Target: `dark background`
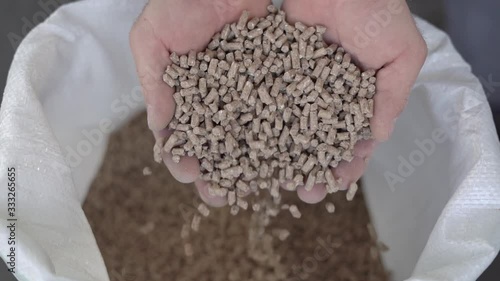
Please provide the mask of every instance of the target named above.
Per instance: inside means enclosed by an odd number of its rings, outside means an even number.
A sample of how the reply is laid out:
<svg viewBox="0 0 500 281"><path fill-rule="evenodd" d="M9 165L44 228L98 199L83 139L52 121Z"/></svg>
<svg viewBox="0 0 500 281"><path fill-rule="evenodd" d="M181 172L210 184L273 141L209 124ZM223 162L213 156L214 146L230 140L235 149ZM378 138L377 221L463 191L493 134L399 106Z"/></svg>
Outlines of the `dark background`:
<svg viewBox="0 0 500 281"><path fill-rule="evenodd" d="M492 37L487 33L488 41L469 40L472 45L463 42L462 35L466 32L468 27L476 23L488 23L487 17L481 16L476 20L469 18L467 12L473 13L478 5L483 5L482 15L487 14L489 10L499 12L498 5L500 1L494 0L463 1L457 0L417 0L408 2L413 12L426 19L439 27L446 29L451 35L459 50L466 59L471 62L476 75L487 78L489 74L493 74L493 81L500 81L499 72L495 72L500 64L498 53L493 57L486 55L487 51L482 51L481 47L486 46L490 48L500 37L498 33ZM32 29L32 24L35 25L42 21L52 11L61 4L71 2L71 0L0 0L0 90L0 102L2 98L9 67L20 38L24 37L28 31ZM500 280L500 258L498 258L478 280L483 281L495 281ZM489 96L494 112L500 112L500 107L495 100L499 95L494 93L500 89L489 89L485 84L485 89L489 92ZM5 265L0 262L0 280L5 281L15 280L12 276L9 277ZM481 35L480 32L488 32L483 25L468 37ZM494 61L492 68L484 67L485 62ZM495 114L495 120L500 121L500 114ZM496 50L500 50L500 46L495 46Z"/></svg>

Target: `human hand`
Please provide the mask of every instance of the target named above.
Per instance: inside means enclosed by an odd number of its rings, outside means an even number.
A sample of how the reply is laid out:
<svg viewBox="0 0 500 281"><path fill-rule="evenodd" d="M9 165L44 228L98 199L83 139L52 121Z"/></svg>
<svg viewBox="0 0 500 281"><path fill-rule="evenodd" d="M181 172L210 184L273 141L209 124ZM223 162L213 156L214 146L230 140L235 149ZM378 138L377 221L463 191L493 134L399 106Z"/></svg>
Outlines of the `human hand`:
<svg viewBox="0 0 500 281"><path fill-rule="evenodd" d="M282 8L287 14L287 21L291 23L299 21L307 25L322 25L328 28L324 37L325 41L342 45L346 51L350 53L358 65L365 69L379 69L376 78L377 93L374 98L374 116L370 122L374 140L358 142L355 149L355 157L350 163L342 162L334 171L334 175L341 178L343 189L360 178L365 170L367 162L373 151L377 142L385 141L390 137L396 120L406 105L410 91L425 60L427 53L426 44L417 28L405 0L317 0L313 1L303 0L285 0ZM324 185L317 185L309 192L299 188L298 193L300 198L307 202L313 203L321 200L327 194Z"/></svg>
<svg viewBox="0 0 500 281"><path fill-rule="evenodd" d="M175 113L175 103L173 97L173 90L161 79L166 68L171 62L169 57L171 52L183 54L191 50L203 51L213 35L223 28L225 24L237 21L243 11L248 9L251 17L258 16L263 16L267 14L266 8L272 2L269 0L150 0L132 28L130 35L130 42L139 78L142 86L147 107L148 124L156 139L167 137L170 133L166 128ZM202 199L211 205L218 206L225 204L225 199L208 195L208 183L198 180L200 169L197 159L190 157L183 157L179 163L174 163L169 155L163 155L163 159L174 178L183 183L195 183Z"/></svg>

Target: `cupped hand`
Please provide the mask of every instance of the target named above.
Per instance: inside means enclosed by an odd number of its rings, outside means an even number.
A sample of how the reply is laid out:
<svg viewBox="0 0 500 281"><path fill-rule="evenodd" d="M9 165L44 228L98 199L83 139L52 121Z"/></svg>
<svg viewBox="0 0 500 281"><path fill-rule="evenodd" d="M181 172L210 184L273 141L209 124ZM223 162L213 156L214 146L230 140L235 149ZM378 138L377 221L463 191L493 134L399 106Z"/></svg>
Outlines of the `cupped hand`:
<svg viewBox="0 0 500 281"><path fill-rule="evenodd" d="M285 0L284 7L290 21L300 21L309 25L320 24L327 27L326 40L339 43L365 68L381 69L377 75L377 84L378 92L375 98L375 113L371 123L375 141L364 141L357 145L354 160L350 163L343 163L334 171L337 177L341 177L344 187L358 179L364 171L367 159L371 154L376 142L386 140L390 135L395 119L405 106L408 95L426 56L425 44L413 21L405 2L401 0L376 0L372 1L354 0L317 0L312 2L305 0ZM266 6L270 4L270 0L215 0L211 1L195 0L151 0L135 24L130 35L130 41L139 76L146 100L149 126L157 138L167 137L169 132L165 129L173 116L174 112L173 90L163 82L162 77L165 67L171 63L169 57L171 52L186 53L190 50L201 50L205 48L213 34L220 30L226 23L235 22L244 9L250 11L251 16L262 16L266 14ZM198 180L200 170L198 160L184 156L178 164L174 163L168 155L164 155L163 159L173 176L182 183L195 182L202 199L214 206L222 206L226 199L211 196L208 191L208 183ZM324 186L318 184L310 193L299 187L298 194L301 199L310 203L321 201L326 194Z"/></svg>
<svg viewBox="0 0 500 281"><path fill-rule="evenodd" d="M135 61L138 75L143 89L147 110L149 127L157 139L167 137L170 133L166 128L175 113L175 103L173 97L173 89L163 82L163 74L168 65L171 64L170 57L171 52L183 54L193 50L202 51L215 33L222 29L225 24L237 21L243 11L248 10L251 16L266 16L266 9L271 0L150 0L130 31L130 43ZM197 158L183 157L179 163L174 163L169 155L163 155L163 160L175 179L183 183L191 183L195 181L201 197L211 205L218 206L225 204L225 199L209 196L207 183L197 180L201 171Z"/></svg>
<svg viewBox="0 0 500 281"><path fill-rule="evenodd" d="M292 23L298 21L308 25L322 25L328 28L324 38L327 42L340 44L351 54L358 65L365 69L379 69L376 82L377 92L374 98L374 116L370 122L374 140L358 142L355 149L355 158L349 163L343 162L334 170L334 174L342 180L344 190L351 183L357 181L364 172L367 162L373 151L377 142L385 141L390 137L396 120L405 107L412 87L425 60L427 53L427 47L404 0L285 0L282 8L287 14L287 20ZM323 185L319 185L309 192L299 188L298 194L304 201L314 203L327 194Z"/></svg>

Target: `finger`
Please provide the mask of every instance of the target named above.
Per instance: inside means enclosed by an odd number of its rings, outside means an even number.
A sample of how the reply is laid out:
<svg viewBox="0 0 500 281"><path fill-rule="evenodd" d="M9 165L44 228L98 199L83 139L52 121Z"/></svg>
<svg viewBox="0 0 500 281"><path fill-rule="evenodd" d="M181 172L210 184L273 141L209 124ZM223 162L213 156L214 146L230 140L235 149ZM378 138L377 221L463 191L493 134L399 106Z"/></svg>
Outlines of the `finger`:
<svg viewBox="0 0 500 281"><path fill-rule="evenodd" d="M172 134L172 130L167 128L157 131L153 131L153 136L154 134L155 139L168 139L168 137Z"/></svg>
<svg viewBox="0 0 500 281"><path fill-rule="evenodd" d="M377 74L377 83L376 81L377 92L374 98L374 116L371 121L371 126L374 138L379 141L383 141L387 140L392 132L397 117L401 114L407 103L411 89L414 84L426 57L427 51L423 38L414 43L391 63L379 70ZM416 36L417 39L422 38Z"/></svg>
<svg viewBox="0 0 500 281"><path fill-rule="evenodd" d="M346 190L350 183L355 182L359 180L363 174L366 168L367 163L373 152L376 146L376 142L372 140L364 140L357 143L354 150L354 157L351 162L343 161L332 171L336 179L341 179L341 183L340 190Z"/></svg>
<svg viewBox="0 0 500 281"><path fill-rule="evenodd" d="M159 131L165 128L173 117L174 111L173 89L163 82L162 76L166 67L170 62L168 51L161 41L156 37L154 29L150 21L144 15L149 8L148 4L144 13L140 16L130 32L130 44L136 65L136 69L139 77L145 99L148 117L148 125L151 130L155 131Z"/></svg>
<svg viewBox="0 0 500 281"><path fill-rule="evenodd" d="M206 182L202 180L198 180L194 183L199 193L200 197L204 202L213 207L222 207L226 205L227 203L226 197L218 197L220 196L211 195L208 189L209 189L209 183Z"/></svg>
<svg viewBox="0 0 500 281"><path fill-rule="evenodd" d="M315 184L311 190L307 191L304 186L299 186L297 189L297 194L300 199L306 203L311 204L315 204L320 202L326 197L327 193L326 189L325 184Z"/></svg>
<svg viewBox="0 0 500 281"><path fill-rule="evenodd" d="M190 183L194 182L199 178L200 172L200 167L198 159L194 157L189 157L187 156L181 157L179 163L175 163L172 159L172 154L164 152L162 155L165 164L171 173L174 178L178 181L182 183Z"/></svg>

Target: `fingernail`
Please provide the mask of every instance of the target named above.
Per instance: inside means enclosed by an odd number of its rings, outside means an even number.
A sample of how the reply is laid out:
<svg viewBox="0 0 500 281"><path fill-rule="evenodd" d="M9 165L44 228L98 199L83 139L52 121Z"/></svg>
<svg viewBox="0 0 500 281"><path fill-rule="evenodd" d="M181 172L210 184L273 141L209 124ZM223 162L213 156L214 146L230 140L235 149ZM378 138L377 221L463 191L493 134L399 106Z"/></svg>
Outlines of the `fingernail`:
<svg viewBox="0 0 500 281"><path fill-rule="evenodd" d="M215 196L211 195L208 187L208 183L198 179L195 183L196 186L199 194L202 200L209 205L213 207L222 207L226 205L227 203L226 197Z"/></svg>
<svg viewBox="0 0 500 281"><path fill-rule="evenodd" d="M349 184L349 182L343 178L341 177L340 176L337 180L337 184L339 185L339 189L342 190L346 190Z"/></svg>
<svg viewBox="0 0 500 281"><path fill-rule="evenodd" d="M172 131L167 128L166 128L159 131L153 131L153 136L154 134L155 139L166 139L171 135Z"/></svg>

